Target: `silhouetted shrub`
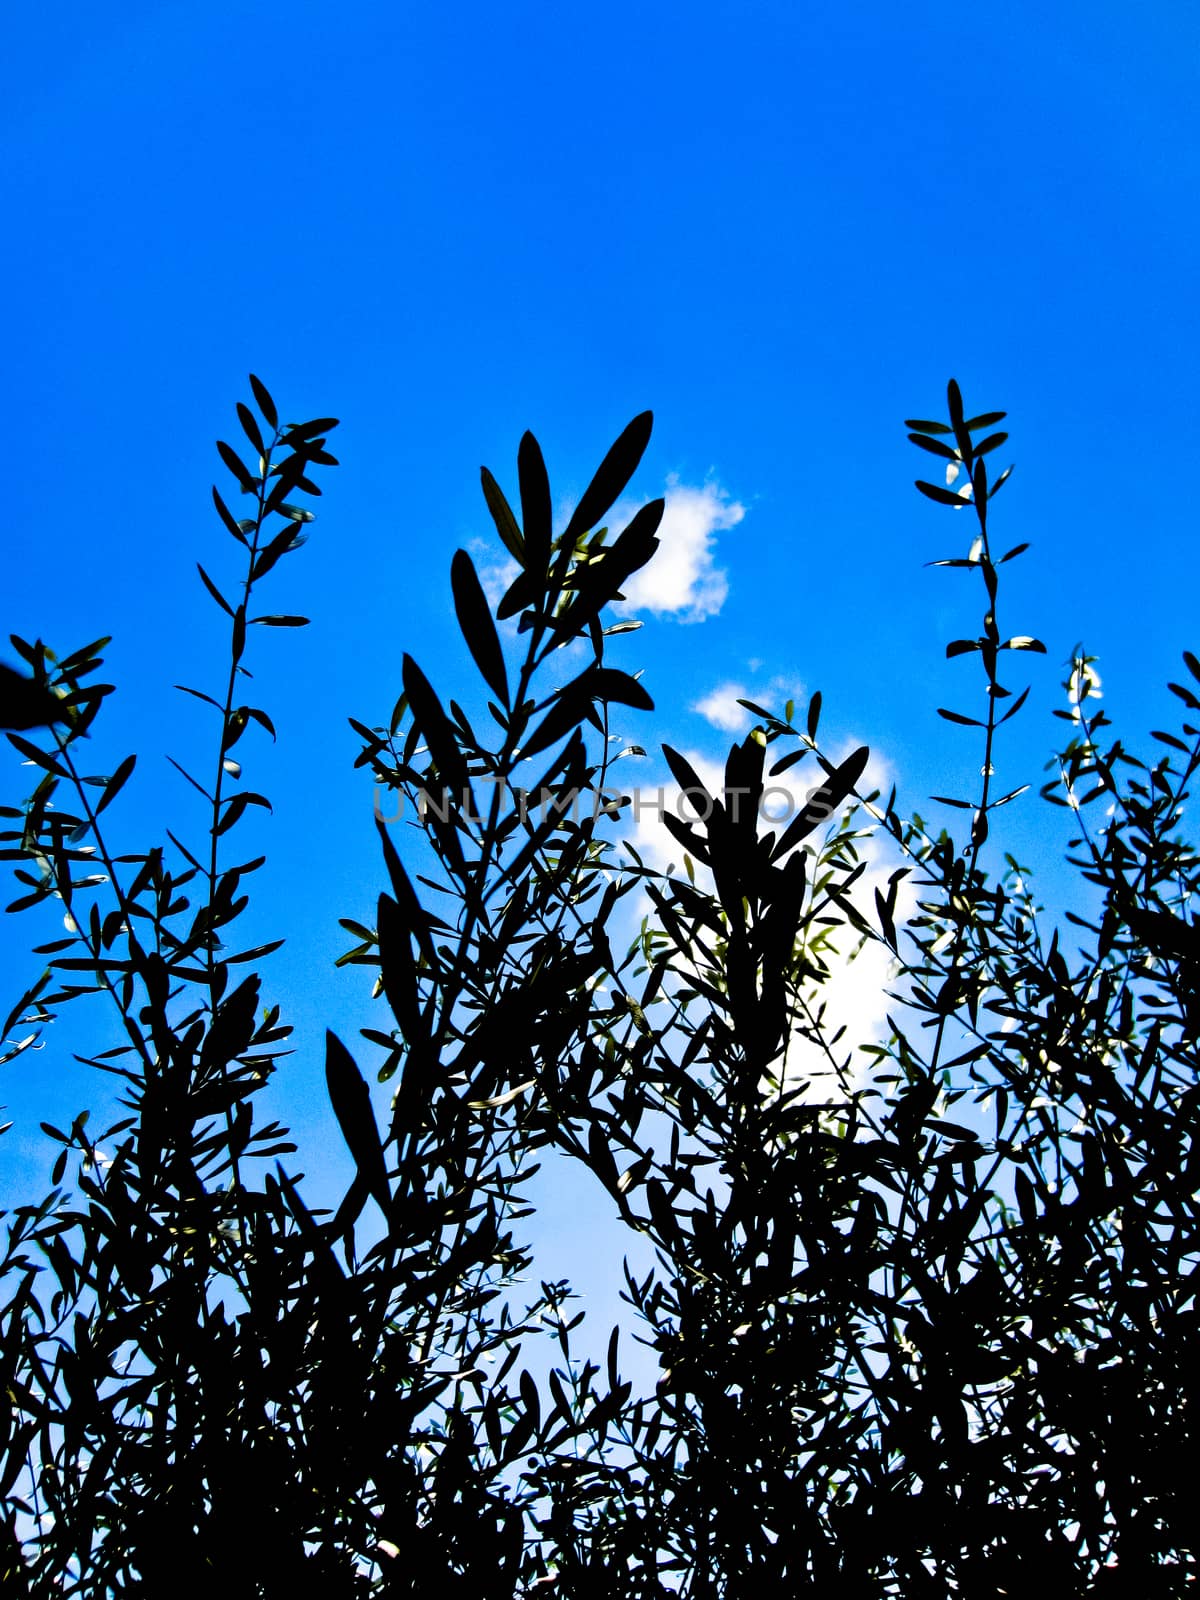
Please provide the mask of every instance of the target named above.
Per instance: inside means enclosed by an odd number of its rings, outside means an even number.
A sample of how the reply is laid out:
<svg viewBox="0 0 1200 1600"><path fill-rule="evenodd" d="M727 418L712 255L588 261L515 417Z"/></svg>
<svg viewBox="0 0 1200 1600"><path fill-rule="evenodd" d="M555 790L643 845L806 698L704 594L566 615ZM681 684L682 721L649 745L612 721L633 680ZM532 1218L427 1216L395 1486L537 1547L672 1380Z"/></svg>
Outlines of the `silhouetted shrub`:
<svg viewBox="0 0 1200 1600"><path fill-rule="evenodd" d="M1024 699L1001 680L1038 641L1003 633L996 616L1001 567L1025 547L993 555L988 464L1003 413L967 418L952 382L948 422L909 422L912 441L950 470L921 491L978 519L966 567L986 591L980 634L948 645L982 666L980 714L942 710L982 746L979 793L943 801L964 814L965 839L930 829L863 785L867 751L833 763L820 753L818 695L802 725L761 705L713 795L679 753L664 751L690 817L667 816L683 865L662 873L618 845L628 803L609 741L609 707L654 708L638 677L610 663L606 609L654 552L662 502L647 504L615 538L602 521L632 478L650 434L649 413L629 424L557 538L542 452L527 433L518 452L520 518L486 470L483 493L517 575L493 611L465 551L450 566L456 615L484 688L476 723L405 655L402 695L388 729L361 726L362 763L421 816L425 844L407 866L380 822L385 888L344 962L376 968L381 1025L362 1031L391 1100L378 1106L350 1049L328 1035L327 1086L356 1174L336 1214L313 1213L279 1159L295 1151L285 1129L253 1115L289 1030L261 994L268 947L238 950L235 929L257 861L235 864L238 821L264 798L242 787L234 746L269 714L240 700L249 627L303 621L254 613L260 583L298 545L333 419L281 427L271 395L252 378L257 413L238 407L252 462L218 446L252 516L213 499L245 567L236 594L200 573L230 627L225 695L193 690L218 716L211 777L190 774L211 811L207 839L110 856L104 814L133 772L133 756L102 781L82 772L77 743L101 707L99 642L65 657L13 640L63 724L10 742L42 775L3 837L22 887L14 912L58 894L71 922L4 1030L14 1057L69 999L101 994L121 1028L93 1066L120 1079L125 1114L101 1135L44 1125L74 1186L8 1212L0 1326L6 1593L162 1596L182 1580L239 1595L742 1596L823 1585L842 1596L1001 1596L1030 1581L1060 1594L1178 1594L1192 1578L1190 1480L1197 1357L1198 858L1180 831L1200 743L1187 721L1151 766L1108 737L1090 659L1079 651L1066 688L1069 735L1044 798L1074 811L1070 858L1094 910L1046 928L1019 868L999 851L992 745ZM659 1267L625 1286L662 1370L651 1394L622 1379L615 1329L603 1364L573 1361L563 1282L517 1315L514 1297L531 1265L521 1188L538 1159L579 1162L625 1224L653 1241ZM854 1052L821 1011L839 926L891 953L891 1035ZM817 784L782 824L759 817L765 787L803 761ZM525 1362L549 1324L564 1359L542 1382ZM629 949L611 947L619 917L640 901L648 915ZM1200 687L1170 687L1194 719Z"/></svg>

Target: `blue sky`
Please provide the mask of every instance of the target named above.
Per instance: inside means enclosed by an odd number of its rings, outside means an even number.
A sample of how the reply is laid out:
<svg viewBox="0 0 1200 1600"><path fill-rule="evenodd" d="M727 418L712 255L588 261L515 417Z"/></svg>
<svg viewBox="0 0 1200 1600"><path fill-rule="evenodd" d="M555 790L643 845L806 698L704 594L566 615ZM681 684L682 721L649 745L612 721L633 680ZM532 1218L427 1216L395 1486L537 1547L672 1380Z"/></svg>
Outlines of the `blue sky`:
<svg viewBox="0 0 1200 1600"><path fill-rule="evenodd" d="M659 712L623 732L716 757L729 737L693 708L732 684L759 698L823 690L830 738L868 741L918 810L933 792L970 792L980 753L933 708L978 706L977 663L943 660L945 641L978 628L977 579L922 564L964 550L974 525L919 498L902 418L942 414L947 377L961 381L969 410L1007 408L1016 473L994 509L997 542L1033 544L1001 589L1001 630L1044 638L1049 657L1024 659L1035 692L1000 755L1005 786L1041 781L1065 659L1080 638L1099 656L1108 709L1131 740L1170 723L1181 649L1195 648L1197 136L1200 19L1189 5L821 6L802 4L416 7L378 4L125 4L105 10L71 3L9 15L0 78L6 379L6 629L68 649L108 632L114 697L93 742L98 771L138 750L138 782L114 809L130 846L152 841L188 804L163 756L209 760L203 711L170 686L213 686L225 638L194 567L231 575L235 549L210 512L208 491L250 369L267 381L287 416L339 415L338 456L308 547L269 580L270 608L312 617L304 632L263 632L251 667L281 739L242 744L247 782L273 797L275 814L242 830L243 855L270 852L249 932L289 937L267 980L299 1034L278 1107L310 1139L336 1139L320 1083L322 1026L380 1025L359 973L334 973L342 915L367 920L384 877L348 717L387 719L408 649L447 693L470 679L449 606L451 554L490 535L477 477L483 462L511 487L520 433L535 430L562 505L577 496L619 428L646 406L658 420L635 492L674 495L674 560L615 659L645 675ZM0 1194L49 1157L31 1130L99 1098L68 1052L110 1044L111 1018L83 1009L0 1087L18 1126L0 1144ZM1008 810L1011 847L1053 876L1062 815L1029 797ZM34 969L24 951L52 928L7 918L0 947L12 996ZM13 755L3 768L4 799L20 797L27 778Z"/></svg>

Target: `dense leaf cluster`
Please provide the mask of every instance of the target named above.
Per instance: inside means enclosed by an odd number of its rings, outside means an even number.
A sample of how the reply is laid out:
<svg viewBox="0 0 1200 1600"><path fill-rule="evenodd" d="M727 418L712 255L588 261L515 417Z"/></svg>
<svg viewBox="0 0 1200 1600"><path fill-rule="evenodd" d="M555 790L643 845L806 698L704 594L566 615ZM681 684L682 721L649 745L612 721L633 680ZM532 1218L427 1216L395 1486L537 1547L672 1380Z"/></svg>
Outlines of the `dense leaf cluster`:
<svg viewBox="0 0 1200 1600"><path fill-rule="evenodd" d="M983 582L981 632L946 648L983 666L981 714L942 710L983 745L979 794L937 798L970 818L965 841L861 790L869 752L833 763L820 752L818 694L802 727L760 705L713 795L678 751L663 752L694 816L668 818L683 866L657 872L619 839L628 807L609 712L654 709L637 675L611 664L607 608L656 550L660 500L613 537L603 521L632 478L651 432L648 412L629 424L557 537L546 465L530 433L518 451L519 517L486 469L482 491L516 575L494 609L465 551L450 566L454 608L483 689L450 698L408 657L390 727L359 725L362 764L422 822L411 851L379 820L386 886L342 963L373 971L381 1025L362 1030L390 1099L381 1112L351 1049L327 1036L327 1090L356 1172L336 1211L314 1213L280 1159L295 1151L284 1128L254 1116L289 1031L261 993L268 945L240 951L232 934L260 860L226 864L239 821L266 798L243 787L234 746L271 717L240 699L250 625L299 626L303 618L251 613L262 579L301 543L333 419L282 427L267 389L251 379L256 410L237 408L251 460L217 446L252 514L214 506L242 553L240 591L199 575L230 629L224 694L187 689L217 713L212 777L186 773L210 809L205 842L110 855L105 815L135 768L88 776L78 748L108 689L90 684L104 640L64 658L14 639L32 672L9 739L39 776L2 837L22 888L10 911L59 900L68 932L39 948L47 969L7 1019L8 1058L32 1047L59 1007L84 994L106 995L122 1036L90 1064L119 1080L123 1115L100 1135L56 1127L55 1192L9 1211L0 1275L0 1485L5 1593L159 1596L183 1574L241 1596L390 1594L737 1597L824 1585L844 1596L1003 1596L1028 1574L1060 1594L1179 1594L1195 1575L1187 1462L1195 1443L1200 865L1181 828L1200 735L1187 721L1152 766L1107 737L1093 663L1079 651L1067 685L1070 735L1043 795L1072 812L1079 901L1050 931L1014 858L996 875L995 739L1023 701L1000 678L1040 642L998 626L999 571L988 531L1000 412L968 418L952 382L948 421L910 421L910 438L945 470L922 494L977 518L970 554L944 561ZM531 1268L523 1187L544 1161L585 1168L616 1219L654 1245L658 1266L625 1286L660 1370L649 1393L622 1377L616 1329L602 1364L572 1355L567 1283L521 1305ZM892 960L890 1036L855 1052L826 1019L822 988L839 962L837 932L884 946ZM765 787L806 761L817 785L784 825L759 816ZM1196 686L1171 685L1189 717L1200 711L1200 662L1184 655ZM892 874L866 899L868 861L890 850ZM611 942L633 906L645 911L632 945Z"/></svg>

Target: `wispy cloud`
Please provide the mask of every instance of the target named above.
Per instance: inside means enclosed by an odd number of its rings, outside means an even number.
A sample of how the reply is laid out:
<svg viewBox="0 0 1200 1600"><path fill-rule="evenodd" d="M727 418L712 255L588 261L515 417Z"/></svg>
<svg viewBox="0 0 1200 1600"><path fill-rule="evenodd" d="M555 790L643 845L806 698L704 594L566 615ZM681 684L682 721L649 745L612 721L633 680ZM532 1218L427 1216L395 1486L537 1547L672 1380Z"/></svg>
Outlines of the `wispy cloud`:
<svg viewBox="0 0 1200 1600"><path fill-rule="evenodd" d="M743 685L735 683L724 683L715 688L707 695L693 705L692 709L701 715L715 728L732 733L740 732L750 724L750 714L738 701L749 696L749 692Z"/></svg>
<svg viewBox="0 0 1200 1600"><path fill-rule="evenodd" d="M805 686L798 679L783 675L777 675L769 681L766 703L768 709L782 710L789 700L798 703L804 700L806 693ZM752 698L759 699L757 692Z"/></svg>
<svg viewBox="0 0 1200 1600"><path fill-rule="evenodd" d="M481 540L474 540L472 544L472 552L477 556L477 568L482 588L491 607L495 609L506 591L515 580L521 570L517 562L510 556L498 557L495 551Z"/></svg>
<svg viewBox="0 0 1200 1600"><path fill-rule="evenodd" d="M802 700L805 690L795 678L777 675L763 688L746 686L739 682L727 681L716 686L706 695L692 704L692 710L702 716L716 729L730 733L743 733L750 724L751 714L739 701L748 699L782 715L789 701L794 704ZM747 662L752 673L762 666L761 660Z"/></svg>

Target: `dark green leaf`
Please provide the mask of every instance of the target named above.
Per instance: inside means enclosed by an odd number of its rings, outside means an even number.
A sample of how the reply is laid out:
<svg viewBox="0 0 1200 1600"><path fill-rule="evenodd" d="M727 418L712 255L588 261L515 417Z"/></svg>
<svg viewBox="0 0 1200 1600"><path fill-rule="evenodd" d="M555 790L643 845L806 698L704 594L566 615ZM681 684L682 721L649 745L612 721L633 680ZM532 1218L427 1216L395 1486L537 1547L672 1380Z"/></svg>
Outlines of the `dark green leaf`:
<svg viewBox="0 0 1200 1600"><path fill-rule="evenodd" d="M594 699L604 702L616 702L647 711L654 710L654 702L641 683L625 672L615 669L601 667L594 670L590 680L591 693Z"/></svg>
<svg viewBox="0 0 1200 1600"><path fill-rule="evenodd" d="M974 463L972 475L972 487L974 495L974 502L981 525L985 523L988 500L988 486L986 461L977 458ZM986 559L982 563L986 577L989 571L989 564ZM989 593L994 601L994 588L989 587Z"/></svg>
<svg viewBox="0 0 1200 1600"><path fill-rule="evenodd" d="M44 668L44 650L40 643L36 647L30 644L15 634L10 634L9 638L13 646L31 668L37 673Z"/></svg>
<svg viewBox="0 0 1200 1600"><path fill-rule="evenodd" d="M431 919L421 906L410 880L383 821L377 818L377 829L380 835L393 895L405 927L415 935L424 960L431 970L436 970L437 962L430 934Z"/></svg>
<svg viewBox="0 0 1200 1600"><path fill-rule="evenodd" d="M224 802L224 813L216 829L217 836L222 835L230 830L242 816L249 805L255 805L270 810L272 809L265 797L249 791L243 791L234 795Z"/></svg>
<svg viewBox="0 0 1200 1600"><path fill-rule="evenodd" d="M527 607L531 606L541 598L544 575L530 569L519 574L501 599L496 611L496 617L500 620L507 620Z"/></svg>
<svg viewBox="0 0 1200 1600"><path fill-rule="evenodd" d="M499 536L508 551L522 565L525 557L524 542L515 517L504 495L487 467L481 467L481 482L486 502Z"/></svg>
<svg viewBox="0 0 1200 1600"><path fill-rule="evenodd" d="M505 868L505 876L508 882L519 885L526 880L527 869L540 849L560 827L565 813L564 807L552 802L544 806L535 826L529 834L517 855ZM565 766L569 769L582 767L584 747L582 737L577 729L572 733L564 750L554 764L554 768ZM569 793L566 797L560 793L555 799L564 799L569 809Z"/></svg>
<svg viewBox="0 0 1200 1600"><path fill-rule="evenodd" d="M285 432L284 441L290 448L308 442L335 429L339 424L336 418L321 418L301 424L289 425Z"/></svg>
<svg viewBox="0 0 1200 1600"><path fill-rule="evenodd" d="M211 490L214 505L228 530L243 546L246 542L246 537L237 520L232 515L215 486Z"/></svg>
<svg viewBox="0 0 1200 1600"><path fill-rule="evenodd" d="M210 705L223 713L224 709L216 699L206 693L179 684L173 686L181 692L186 693Z"/></svg>
<svg viewBox="0 0 1200 1600"><path fill-rule="evenodd" d="M1029 695L1029 689L1027 688L1018 695L1013 704L999 720L997 726L1002 724L1014 716L1020 709Z"/></svg>
<svg viewBox="0 0 1200 1600"><path fill-rule="evenodd" d="M948 382L947 393L948 411L952 429L956 438L962 459L969 465L972 461L973 451L972 443L965 422L961 394L956 381L952 379Z"/></svg>
<svg viewBox="0 0 1200 1600"><path fill-rule="evenodd" d="M208 592L225 613L232 618L235 614L233 608L223 596L209 577L201 564L197 562L197 569Z"/></svg>
<svg viewBox="0 0 1200 1600"><path fill-rule="evenodd" d="M269 427L276 430L278 426L278 416L276 407L269 392L263 384L252 372L248 377L255 400Z"/></svg>
<svg viewBox="0 0 1200 1600"><path fill-rule="evenodd" d="M533 1420L535 1430L540 1427L540 1397L536 1383L527 1370L522 1370L519 1381L520 1394L526 1412Z"/></svg>
<svg viewBox="0 0 1200 1600"><path fill-rule="evenodd" d="M915 480L915 487L930 499L942 504L955 507L962 507L970 505L970 499L942 486L928 483L920 480Z"/></svg>
<svg viewBox="0 0 1200 1600"><path fill-rule="evenodd" d="M588 1164L591 1170L611 1193L618 1193L619 1174L610 1149L598 1124L592 1120L588 1130Z"/></svg>
<svg viewBox="0 0 1200 1600"><path fill-rule="evenodd" d="M934 455L953 461L959 461L959 454L957 450L938 439L926 437L914 432L908 435L910 442Z"/></svg>
<svg viewBox="0 0 1200 1600"><path fill-rule="evenodd" d="M382 986L389 1005L406 1042L411 1046L423 1037L424 1031L421 1024L416 966L413 960L408 928L395 901L384 893L378 899L377 932Z"/></svg>
<svg viewBox="0 0 1200 1600"><path fill-rule="evenodd" d="M123 760L107 783L103 794L95 810L95 815L99 816L117 796L136 766L136 755L132 754Z"/></svg>
<svg viewBox="0 0 1200 1600"><path fill-rule="evenodd" d="M66 676L77 676L103 664L97 653L111 642L111 636L104 636L63 659L60 664L60 671Z"/></svg>
<svg viewBox="0 0 1200 1600"><path fill-rule="evenodd" d="M574 729L590 710L590 698L579 688L580 680L576 679L564 689L551 705L543 720L520 746L521 758L542 752Z"/></svg>
<svg viewBox="0 0 1200 1600"><path fill-rule="evenodd" d="M68 722L67 703L36 678L28 678L11 668L0 664L0 727L15 730L25 730Z"/></svg>
<svg viewBox="0 0 1200 1600"><path fill-rule="evenodd" d="M402 662L402 676L405 691L414 720L430 752L440 777L455 794L461 804L469 789L467 765L457 743L453 729L438 697L423 672L411 656L405 653Z"/></svg>
<svg viewBox="0 0 1200 1600"><path fill-rule="evenodd" d="M283 946L285 940L277 939L241 952L223 956L224 962L228 965L241 964L251 961L258 961Z"/></svg>
<svg viewBox="0 0 1200 1600"><path fill-rule="evenodd" d="M69 778L69 774L48 753L21 737L15 731L8 731L6 736L11 744L30 762L61 780Z"/></svg>
<svg viewBox="0 0 1200 1600"><path fill-rule="evenodd" d="M808 747L804 747L789 753L774 764L770 770L770 777L778 776L803 760L811 753Z"/></svg>
<svg viewBox="0 0 1200 1600"><path fill-rule="evenodd" d="M253 492L257 486L255 478L229 445L219 439L216 446L223 461L244 492Z"/></svg>
<svg viewBox="0 0 1200 1600"><path fill-rule="evenodd" d="M391 1198L381 1141L366 1082L349 1052L333 1031L326 1031L326 1081L332 1107L361 1179L387 1217L391 1212Z"/></svg>
<svg viewBox="0 0 1200 1600"><path fill-rule="evenodd" d="M460 548L452 559L451 572L452 589L458 621L463 636L484 679L506 708L509 704L509 690L503 652L486 598L470 556Z"/></svg>
<svg viewBox="0 0 1200 1600"><path fill-rule="evenodd" d="M573 539L597 526L629 482L640 462L651 436L654 413L645 410L628 424L605 457L571 517L563 540L569 544Z"/></svg>
<svg viewBox="0 0 1200 1600"><path fill-rule="evenodd" d="M978 457L990 452L1006 443L1009 437L1007 433L999 432L986 438L975 446L975 455Z"/></svg>
<svg viewBox="0 0 1200 1600"><path fill-rule="evenodd" d="M518 469L524 542L529 571L540 576L545 573L549 562L552 537L552 508L549 482L540 446L532 433L527 431L521 439L518 454Z"/></svg>
<svg viewBox="0 0 1200 1600"><path fill-rule="evenodd" d="M772 850L772 860L780 858L839 809L863 774L870 757L869 746L856 749L838 768L828 768L825 780L786 829Z"/></svg>
<svg viewBox="0 0 1200 1600"><path fill-rule="evenodd" d="M1032 1229L1036 1227L1038 1222L1038 1209L1035 1191L1029 1177L1022 1169L1018 1168L1014 1175L1014 1186L1021 1219L1026 1228Z"/></svg>
<svg viewBox="0 0 1200 1600"><path fill-rule="evenodd" d="M256 420L250 410L243 403L238 402L236 407L238 416L247 438L259 456L264 456L266 452L264 442Z"/></svg>
<svg viewBox="0 0 1200 1600"><path fill-rule="evenodd" d="M662 749L669 768L683 796L701 819L705 820L712 815L714 807L714 797L710 795L695 770L680 753L669 746L663 744ZM701 796L704 810L698 802Z"/></svg>
<svg viewBox="0 0 1200 1600"><path fill-rule="evenodd" d="M611 546L606 549L601 559L588 563L577 576L577 599L552 622L556 631L578 636L619 593L630 576L645 566L658 548L657 532L665 509L665 501L658 499L641 508Z"/></svg>

